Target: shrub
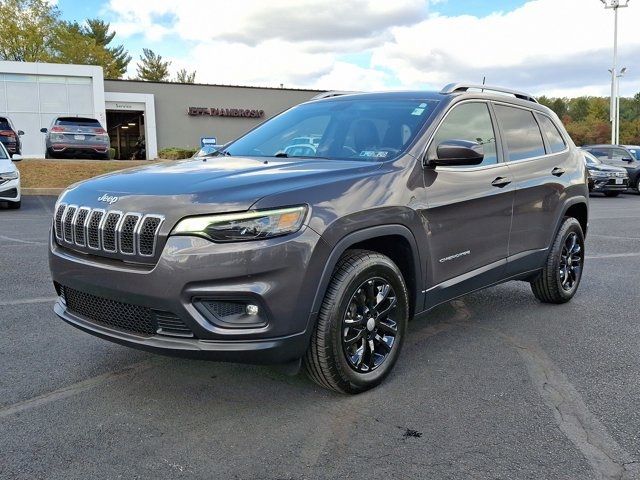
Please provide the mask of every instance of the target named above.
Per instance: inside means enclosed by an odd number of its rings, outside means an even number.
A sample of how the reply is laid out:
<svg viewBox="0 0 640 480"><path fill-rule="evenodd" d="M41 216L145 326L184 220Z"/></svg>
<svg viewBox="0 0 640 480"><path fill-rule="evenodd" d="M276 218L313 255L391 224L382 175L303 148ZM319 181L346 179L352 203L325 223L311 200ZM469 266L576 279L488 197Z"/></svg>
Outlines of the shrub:
<svg viewBox="0 0 640 480"><path fill-rule="evenodd" d="M175 160L188 158L192 156L196 153L197 149L184 148L178 147L169 147L159 151L158 155L160 159Z"/></svg>
<svg viewBox="0 0 640 480"><path fill-rule="evenodd" d="M113 148L109 148L109 159L115 159L116 153L116 149Z"/></svg>

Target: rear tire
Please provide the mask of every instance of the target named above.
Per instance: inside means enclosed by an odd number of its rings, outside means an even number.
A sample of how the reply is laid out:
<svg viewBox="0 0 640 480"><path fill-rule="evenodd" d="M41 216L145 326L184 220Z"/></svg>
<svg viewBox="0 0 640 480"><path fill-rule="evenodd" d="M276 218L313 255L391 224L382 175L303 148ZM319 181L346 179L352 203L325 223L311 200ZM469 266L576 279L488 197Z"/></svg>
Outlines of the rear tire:
<svg viewBox="0 0 640 480"><path fill-rule="evenodd" d="M532 291L538 300L544 303L560 304L568 302L575 295L580 282L584 265L584 236L580 223L574 217L565 217L551 248L545 265L539 276L531 282Z"/></svg>
<svg viewBox="0 0 640 480"><path fill-rule="evenodd" d="M391 371L400 353L406 331L409 313L409 298L406 286L400 270L389 258L378 253L364 250L352 250L343 255L335 269L320 310L319 316L311 338L311 344L304 357L304 363L308 376L320 386L342 393L353 394L363 392L380 384Z"/></svg>
<svg viewBox="0 0 640 480"><path fill-rule="evenodd" d="M620 195L620 192L616 191L612 191L608 192L604 192L605 196L610 197L616 197Z"/></svg>

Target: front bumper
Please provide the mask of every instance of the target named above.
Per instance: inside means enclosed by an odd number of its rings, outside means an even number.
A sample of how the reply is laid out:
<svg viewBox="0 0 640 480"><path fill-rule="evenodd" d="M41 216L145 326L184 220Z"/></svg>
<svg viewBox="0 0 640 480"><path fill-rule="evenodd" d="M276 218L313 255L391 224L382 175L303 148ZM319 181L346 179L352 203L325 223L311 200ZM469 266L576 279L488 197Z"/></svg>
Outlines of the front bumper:
<svg viewBox="0 0 640 480"><path fill-rule="evenodd" d="M17 202L21 200L20 178L14 180L10 180L0 184L0 201L4 201Z"/></svg>
<svg viewBox="0 0 640 480"><path fill-rule="evenodd" d="M61 297L54 306L55 313L68 323L86 332L121 344L162 354L247 363L281 363L300 358L306 350L315 316L311 309L317 285L308 271L321 271L322 260L311 254L322 241L313 230L306 227L295 235L262 241L231 244L216 244L197 237L169 237L156 266L143 266L82 254L59 246L51 236L49 258L52 277L56 284L102 298L171 313L180 319L193 333L193 338L181 338L159 334L143 335L110 326L71 310ZM246 300L259 305L267 320L266 324L254 327L221 327L204 316L194 303L201 298L226 300L231 299Z"/></svg>
<svg viewBox="0 0 640 480"><path fill-rule="evenodd" d="M591 187L590 191L595 192L623 191L629 188L628 178L624 178L622 184L615 183L615 179L605 178L601 179L597 178L593 178Z"/></svg>

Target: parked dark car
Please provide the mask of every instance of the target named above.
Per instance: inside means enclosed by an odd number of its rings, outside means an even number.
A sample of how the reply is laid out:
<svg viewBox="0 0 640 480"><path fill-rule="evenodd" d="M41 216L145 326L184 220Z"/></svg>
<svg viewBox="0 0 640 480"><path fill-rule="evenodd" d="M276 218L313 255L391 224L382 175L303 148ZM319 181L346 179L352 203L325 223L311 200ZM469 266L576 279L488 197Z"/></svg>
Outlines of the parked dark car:
<svg viewBox="0 0 640 480"><path fill-rule="evenodd" d="M76 158L87 157L101 159L109 159L110 140L107 133L98 120L84 117L59 117L54 119L49 129L42 127L41 132L45 133L46 158Z"/></svg>
<svg viewBox="0 0 640 480"><path fill-rule="evenodd" d="M610 197L614 197L625 191L628 187L628 174L625 168L615 167L605 164L589 152L584 151L584 155L587 168L589 175L589 192L600 192Z"/></svg>
<svg viewBox="0 0 640 480"><path fill-rule="evenodd" d="M0 141L11 156L16 155L21 155L22 152L21 141L20 137L25 133L21 130L17 130L10 119L7 117L0 117Z"/></svg>
<svg viewBox="0 0 640 480"><path fill-rule="evenodd" d="M321 97L294 107L269 120L220 150L215 162L191 159L106 175L74 185L60 196L55 207L49 257L51 273L59 299L53 309L63 320L84 331L118 343L159 353L239 362L286 363L292 371L303 363L310 377L322 387L353 394L378 385L392 370L408 332L408 320L458 296L509 280L527 281L540 302L560 304L569 301L579 288L585 256L584 239L588 221L588 188L584 154L576 148L557 116L526 93L481 86L451 84L439 92L392 92ZM285 151L295 137L317 138L313 154L293 157Z"/></svg>
<svg viewBox="0 0 640 480"><path fill-rule="evenodd" d="M629 187L640 192L640 162L629 148L619 145L608 145L593 145L583 146L582 149L592 154L607 165L623 168L628 172L629 180Z"/></svg>

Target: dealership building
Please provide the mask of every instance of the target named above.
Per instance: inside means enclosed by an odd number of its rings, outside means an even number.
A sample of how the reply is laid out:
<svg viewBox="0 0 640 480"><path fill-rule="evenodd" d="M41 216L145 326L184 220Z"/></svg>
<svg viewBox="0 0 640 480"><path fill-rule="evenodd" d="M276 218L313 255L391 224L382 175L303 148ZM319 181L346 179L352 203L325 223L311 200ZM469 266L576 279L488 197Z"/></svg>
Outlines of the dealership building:
<svg viewBox="0 0 640 480"><path fill-rule="evenodd" d="M109 134L111 145L119 159L130 159L139 140L144 137L148 159L156 158L159 150L169 147L182 147L197 148L204 142L226 143L263 121L292 106L308 100L321 92L316 90L154 82L131 80L104 80L102 67L93 66L0 61L0 115L11 119L16 129L24 131L22 138L22 152L24 157L45 157L44 135L39 129L49 128L53 120L60 116L79 116L97 118Z"/></svg>

